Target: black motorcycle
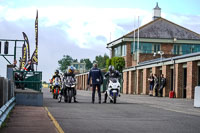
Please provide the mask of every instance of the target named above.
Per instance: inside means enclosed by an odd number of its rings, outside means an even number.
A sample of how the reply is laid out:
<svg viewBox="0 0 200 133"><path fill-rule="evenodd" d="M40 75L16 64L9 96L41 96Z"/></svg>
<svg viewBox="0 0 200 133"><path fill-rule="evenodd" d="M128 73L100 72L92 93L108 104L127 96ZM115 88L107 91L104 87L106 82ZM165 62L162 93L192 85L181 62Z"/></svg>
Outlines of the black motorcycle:
<svg viewBox="0 0 200 133"><path fill-rule="evenodd" d="M63 91L64 101L70 103L71 103L72 99L73 96L74 98L74 95L76 83L75 79L71 76L68 76L64 78ZM60 101L61 103L61 100L62 96L61 95L59 103Z"/></svg>

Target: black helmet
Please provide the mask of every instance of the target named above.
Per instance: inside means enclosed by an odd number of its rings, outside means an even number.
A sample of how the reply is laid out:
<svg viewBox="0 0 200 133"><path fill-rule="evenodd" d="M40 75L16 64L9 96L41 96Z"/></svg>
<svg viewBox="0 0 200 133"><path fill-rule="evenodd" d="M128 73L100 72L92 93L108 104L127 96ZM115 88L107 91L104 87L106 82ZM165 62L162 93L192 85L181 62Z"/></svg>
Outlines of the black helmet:
<svg viewBox="0 0 200 133"><path fill-rule="evenodd" d="M56 69L55 74L59 74L59 70L57 70Z"/></svg>
<svg viewBox="0 0 200 133"><path fill-rule="evenodd" d="M110 65L109 68L110 73L111 72L114 71L114 66Z"/></svg>

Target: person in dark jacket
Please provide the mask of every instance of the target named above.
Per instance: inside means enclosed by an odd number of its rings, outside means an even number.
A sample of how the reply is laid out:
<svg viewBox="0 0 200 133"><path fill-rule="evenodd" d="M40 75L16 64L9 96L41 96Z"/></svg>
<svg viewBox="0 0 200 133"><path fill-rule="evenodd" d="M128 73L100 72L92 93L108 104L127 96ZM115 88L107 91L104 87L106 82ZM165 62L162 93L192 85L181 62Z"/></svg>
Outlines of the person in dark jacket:
<svg viewBox="0 0 200 133"><path fill-rule="evenodd" d="M103 78L101 70L97 68L97 64L95 63L93 64L93 68L90 70L88 78L88 82L87 83L89 87L90 79L92 79L92 103L94 103L95 99L95 94L96 88L97 88L99 100L99 103L101 103L101 97L100 86L103 82Z"/></svg>
<svg viewBox="0 0 200 133"><path fill-rule="evenodd" d="M165 79L163 74L161 74L160 80L160 84L159 93L161 98L163 94L163 88L165 87L166 83L166 77Z"/></svg>
<svg viewBox="0 0 200 133"><path fill-rule="evenodd" d="M25 64L24 69L26 71L34 71L34 67L32 62L31 59L29 59L27 64Z"/></svg>
<svg viewBox="0 0 200 133"><path fill-rule="evenodd" d="M115 71L114 66L110 65L109 67L109 71L103 76L106 78L108 77L109 79L112 78L119 78L120 77L120 73L116 70ZM103 103L106 103L107 101L107 95L108 97L107 92L105 92L105 97L103 98L105 98ZM107 85L108 87L108 82ZM109 81L109 80L108 79L108 81Z"/></svg>

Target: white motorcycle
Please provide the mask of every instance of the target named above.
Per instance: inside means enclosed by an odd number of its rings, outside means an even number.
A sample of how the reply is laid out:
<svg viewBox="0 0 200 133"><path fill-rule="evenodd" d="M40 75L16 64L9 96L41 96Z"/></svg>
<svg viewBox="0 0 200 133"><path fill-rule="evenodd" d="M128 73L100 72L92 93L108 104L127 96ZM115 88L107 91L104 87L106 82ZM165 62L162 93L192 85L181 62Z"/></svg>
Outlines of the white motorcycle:
<svg viewBox="0 0 200 133"><path fill-rule="evenodd" d="M108 89L106 91L109 98L111 102L113 102L115 104L117 100L117 97L120 96L120 84L118 78L110 78L109 81L108 85Z"/></svg>

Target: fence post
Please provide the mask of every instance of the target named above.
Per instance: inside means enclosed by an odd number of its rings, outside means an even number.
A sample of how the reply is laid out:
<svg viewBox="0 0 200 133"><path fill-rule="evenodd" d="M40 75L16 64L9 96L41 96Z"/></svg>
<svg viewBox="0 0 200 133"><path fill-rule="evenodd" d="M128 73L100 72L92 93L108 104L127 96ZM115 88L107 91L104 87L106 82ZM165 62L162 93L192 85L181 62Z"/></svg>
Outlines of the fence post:
<svg viewBox="0 0 200 133"><path fill-rule="evenodd" d="M13 80L13 67L14 69L13 65L7 65L7 77L9 80Z"/></svg>
<svg viewBox="0 0 200 133"><path fill-rule="evenodd" d="M4 79L3 84L3 104L5 104L8 100L8 79Z"/></svg>
<svg viewBox="0 0 200 133"><path fill-rule="evenodd" d="M8 80L8 99L9 101L12 97L11 96L11 85L12 81L10 80Z"/></svg>
<svg viewBox="0 0 200 133"><path fill-rule="evenodd" d="M15 85L13 81L11 81L11 98L15 96L14 95Z"/></svg>
<svg viewBox="0 0 200 133"><path fill-rule="evenodd" d="M3 86L4 78L2 77L0 77L0 107L2 107L4 105L3 100L4 96L3 98Z"/></svg>

